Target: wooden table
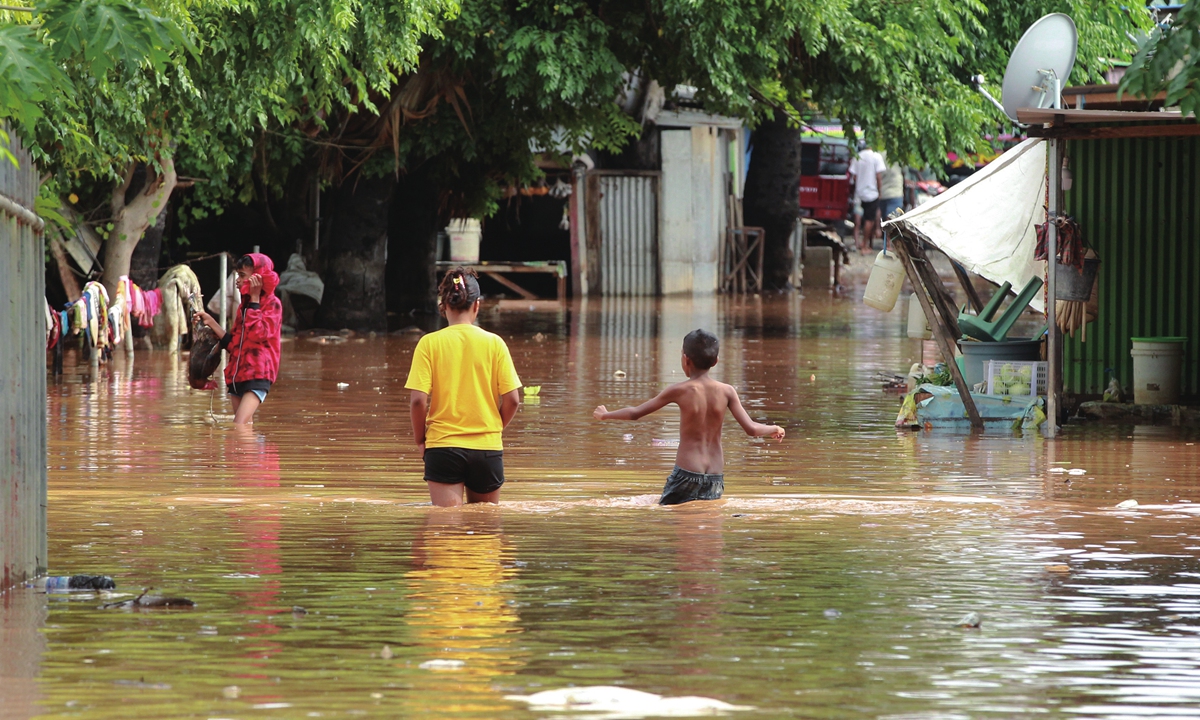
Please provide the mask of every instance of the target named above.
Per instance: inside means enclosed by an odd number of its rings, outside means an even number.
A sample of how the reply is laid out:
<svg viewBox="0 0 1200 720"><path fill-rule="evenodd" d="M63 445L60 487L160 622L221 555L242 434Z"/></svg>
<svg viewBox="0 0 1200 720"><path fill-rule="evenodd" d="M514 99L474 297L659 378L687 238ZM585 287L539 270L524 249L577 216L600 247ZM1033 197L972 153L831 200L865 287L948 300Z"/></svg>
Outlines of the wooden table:
<svg viewBox="0 0 1200 720"><path fill-rule="evenodd" d="M537 300L538 296L521 287L503 275L535 273L552 274L557 276L557 298L560 302L566 300L567 262L555 261L496 262L489 261L472 264L449 261L439 261L435 264L440 274L446 270L460 266L474 270L481 275L485 275L518 294L525 300Z"/></svg>

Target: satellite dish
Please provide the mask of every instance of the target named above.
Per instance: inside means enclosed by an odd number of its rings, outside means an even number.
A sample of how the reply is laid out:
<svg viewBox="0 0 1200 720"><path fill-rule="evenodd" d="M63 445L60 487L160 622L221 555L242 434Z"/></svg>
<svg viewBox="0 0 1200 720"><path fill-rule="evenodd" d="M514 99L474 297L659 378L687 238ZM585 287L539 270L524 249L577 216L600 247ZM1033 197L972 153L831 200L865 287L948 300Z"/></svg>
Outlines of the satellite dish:
<svg viewBox="0 0 1200 720"><path fill-rule="evenodd" d="M1018 108L1041 108L1058 107L1061 88L1070 75L1076 57L1077 29L1071 18L1066 14L1054 13L1042 17L1027 29L1011 54L1002 84L1002 97L1004 113L1014 122L1018 122L1017 113Z"/></svg>

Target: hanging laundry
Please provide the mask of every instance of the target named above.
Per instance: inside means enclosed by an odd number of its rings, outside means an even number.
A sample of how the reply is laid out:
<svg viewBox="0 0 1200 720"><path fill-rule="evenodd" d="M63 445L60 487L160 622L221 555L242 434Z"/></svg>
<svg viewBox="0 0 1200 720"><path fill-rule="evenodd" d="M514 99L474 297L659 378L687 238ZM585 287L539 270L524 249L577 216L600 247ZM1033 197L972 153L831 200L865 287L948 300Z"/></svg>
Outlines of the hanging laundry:
<svg viewBox="0 0 1200 720"><path fill-rule="evenodd" d="M108 309L109 300L107 291L101 283L92 281L85 285L81 299L84 303L86 312L85 323L89 341L94 348L109 348L110 331Z"/></svg>
<svg viewBox="0 0 1200 720"><path fill-rule="evenodd" d="M46 318L46 347L47 351L53 349L60 339L61 333L61 327L58 313L54 311L48 300L46 302L45 312Z"/></svg>
<svg viewBox="0 0 1200 720"><path fill-rule="evenodd" d="M142 292L141 301L141 312L137 314L139 324L144 328L152 328L154 323L154 317L160 313L162 306L162 294L159 288Z"/></svg>

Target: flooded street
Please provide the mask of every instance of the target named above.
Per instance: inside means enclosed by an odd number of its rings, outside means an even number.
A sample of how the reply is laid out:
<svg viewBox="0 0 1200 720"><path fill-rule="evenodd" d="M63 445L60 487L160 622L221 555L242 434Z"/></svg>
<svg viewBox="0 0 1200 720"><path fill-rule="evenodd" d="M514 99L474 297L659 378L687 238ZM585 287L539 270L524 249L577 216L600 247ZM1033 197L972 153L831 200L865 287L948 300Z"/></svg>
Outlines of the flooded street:
<svg viewBox="0 0 1200 720"><path fill-rule="evenodd" d="M591 300L569 306L485 306L479 324L505 337L523 383L542 387L507 430L502 505L432 509L410 433L406 376L417 334L322 343L303 338L284 341L280 378L247 434L231 430L225 398L188 388L184 366L163 352L139 351L131 369L121 355L95 375L75 366L48 389L50 574L111 574L126 599L145 589L195 600L195 609L99 610L103 598L16 590L0 596L2 718L522 718L563 717L511 698L569 686L617 685L666 696L699 695L754 709L730 713L743 718L1200 717L1200 434L1183 428L1066 427L1058 440L991 430L982 435L894 430L899 397L882 391L876 373L901 373L921 358L922 342L904 338L902 303L888 316L863 307L853 298ZM731 419L725 425L725 499L666 508L654 504L673 463L679 415L671 408L636 423L596 423L591 409L636 404L679 379L681 338L697 326L714 330L723 343L714 376L737 387L751 416L787 428L782 445L745 437ZM971 611L983 619L978 629L959 626ZM566 717L642 717L637 712Z"/></svg>

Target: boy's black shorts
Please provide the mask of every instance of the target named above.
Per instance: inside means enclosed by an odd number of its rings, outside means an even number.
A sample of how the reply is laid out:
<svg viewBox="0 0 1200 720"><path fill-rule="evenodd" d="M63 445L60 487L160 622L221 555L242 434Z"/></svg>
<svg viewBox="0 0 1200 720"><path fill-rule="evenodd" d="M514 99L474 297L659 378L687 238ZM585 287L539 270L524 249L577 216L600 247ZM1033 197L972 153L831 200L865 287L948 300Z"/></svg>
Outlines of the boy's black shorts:
<svg viewBox="0 0 1200 720"><path fill-rule="evenodd" d="M438 483L451 484L464 483L467 489L478 494L485 494L497 490L504 484L503 451L479 450L448 447L426 448L424 455L425 480Z"/></svg>

